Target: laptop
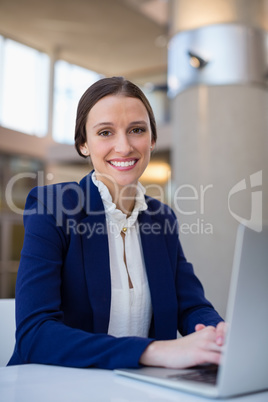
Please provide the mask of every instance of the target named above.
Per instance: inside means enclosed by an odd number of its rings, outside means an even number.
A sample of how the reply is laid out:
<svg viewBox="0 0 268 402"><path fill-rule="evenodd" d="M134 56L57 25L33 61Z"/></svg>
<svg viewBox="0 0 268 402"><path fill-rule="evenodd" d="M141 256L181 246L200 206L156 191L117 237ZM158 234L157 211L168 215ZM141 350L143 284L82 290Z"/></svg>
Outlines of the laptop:
<svg viewBox="0 0 268 402"><path fill-rule="evenodd" d="M214 398L221 398L260 391L268 389L268 300L268 226L264 226L261 232L256 231L240 224L238 228L236 242L232 274L229 295L226 321L230 324L220 364L219 366L206 365L183 370L149 367L144 367L136 369L120 369L114 370L117 374L183 391Z"/></svg>

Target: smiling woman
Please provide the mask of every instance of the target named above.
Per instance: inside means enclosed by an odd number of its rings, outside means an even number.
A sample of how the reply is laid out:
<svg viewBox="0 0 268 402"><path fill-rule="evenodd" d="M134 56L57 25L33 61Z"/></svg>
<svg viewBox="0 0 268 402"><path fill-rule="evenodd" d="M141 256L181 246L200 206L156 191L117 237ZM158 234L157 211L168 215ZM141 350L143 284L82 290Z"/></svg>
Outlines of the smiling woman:
<svg viewBox="0 0 268 402"><path fill-rule="evenodd" d="M116 200L116 194L120 194L121 188L127 186L129 190L127 195L132 198L132 205L129 205L129 214L133 208L135 197L136 187L138 180L148 165L150 158L150 153L155 143L152 137L149 117L146 108L140 99L127 97L120 95L109 95L98 101L89 112L86 124L87 141L81 147L82 155L90 155L95 171L97 179L102 181L108 188L113 199L117 206L120 199Z"/></svg>
<svg viewBox="0 0 268 402"><path fill-rule="evenodd" d="M84 157L90 155L97 178L107 186L115 204L129 214L133 208L137 182L149 163L151 151L153 150L157 137L155 118L149 102L141 90L134 84L122 78L114 77L113 78L100 80L89 88L82 97L79 103L77 113L77 121L75 138L77 151ZM125 201L127 196L131 202L124 206L120 195L123 187Z"/></svg>
<svg viewBox="0 0 268 402"><path fill-rule="evenodd" d="M145 195L145 191L139 180L148 165L157 137L154 115L148 100L137 86L121 77L100 79L86 91L78 104L75 134L75 145L79 154L84 157L90 156L94 170L78 183L71 182L36 188L31 191L26 202L25 217L25 236L16 286L17 320L16 346L9 364L41 363L77 367L97 367L111 369L121 367L137 367L141 364L180 368L205 363L219 363L224 340L225 324L204 295L202 286L184 256L178 236L178 225L174 212L166 205ZM186 337L177 340L177 330Z"/></svg>

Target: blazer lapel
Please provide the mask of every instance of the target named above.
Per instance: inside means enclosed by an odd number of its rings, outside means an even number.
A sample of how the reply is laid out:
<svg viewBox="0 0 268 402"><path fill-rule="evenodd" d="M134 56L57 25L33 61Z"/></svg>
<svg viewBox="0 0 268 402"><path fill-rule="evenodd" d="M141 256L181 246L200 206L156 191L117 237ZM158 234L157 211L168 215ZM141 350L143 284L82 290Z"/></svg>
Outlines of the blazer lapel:
<svg viewBox="0 0 268 402"><path fill-rule="evenodd" d="M81 222L85 231L82 236L82 248L85 270L85 274L88 290L89 297L93 312L93 324L94 332L99 333L107 333L108 329L109 321L111 298L111 285L108 240L106 222L104 208L98 189L91 180L91 174L82 179L80 183L85 196L85 203L84 207L87 215Z"/></svg>
<svg viewBox="0 0 268 402"><path fill-rule="evenodd" d="M164 219L160 220L155 219L149 209L139 215L139 222L141 239L144 257L151 295L153 309L155 336L156 339L172 339L176 338L177 332L177 304L176 291L174 283L173 272L170 264L170 260L166 246Z"/></svg>

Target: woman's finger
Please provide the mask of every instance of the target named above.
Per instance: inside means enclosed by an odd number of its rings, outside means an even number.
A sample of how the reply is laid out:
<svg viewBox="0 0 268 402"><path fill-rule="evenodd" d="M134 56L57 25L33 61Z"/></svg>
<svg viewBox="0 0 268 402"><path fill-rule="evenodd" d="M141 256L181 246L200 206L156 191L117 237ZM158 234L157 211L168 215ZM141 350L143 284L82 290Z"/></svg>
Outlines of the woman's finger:
<svg viewBox="0 0 268 402"><path fill-rule="evenodd" d="M197 324L195 327L195 331L199 331L205 328L206 326L203 324Z"/></svg>
<svg viewBox="0 0 268 402"><path fill-rule="evenodd" d="M225 342L226 335L227 329L227 323L226 323L222 321L222 322L219 323L216 328L216 341L217 345L222 346Z"/></svg>

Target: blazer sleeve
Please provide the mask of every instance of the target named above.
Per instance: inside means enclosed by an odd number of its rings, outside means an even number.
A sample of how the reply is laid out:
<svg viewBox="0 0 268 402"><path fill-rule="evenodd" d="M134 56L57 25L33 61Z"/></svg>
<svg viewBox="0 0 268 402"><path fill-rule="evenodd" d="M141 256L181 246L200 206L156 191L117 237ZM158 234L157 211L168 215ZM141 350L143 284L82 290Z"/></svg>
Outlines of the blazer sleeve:
<svg viewBox="0 0 268 402"><path fill-rule="evenodd" d="M123 367L139 367L139 358L152 339L133 337L116 338L105 334L95 334L67 326L64 322L64 313L61 308L61 285L64 256L68 247L66 235L61 227L57 226L54 215L46 208L44 200L38 200L37 190L33 189L27 198L24 216L25 236L18 273L16 287L16 346L9 365L31 363L35 363L77 367L96 367L108 369Z"/></svg>

